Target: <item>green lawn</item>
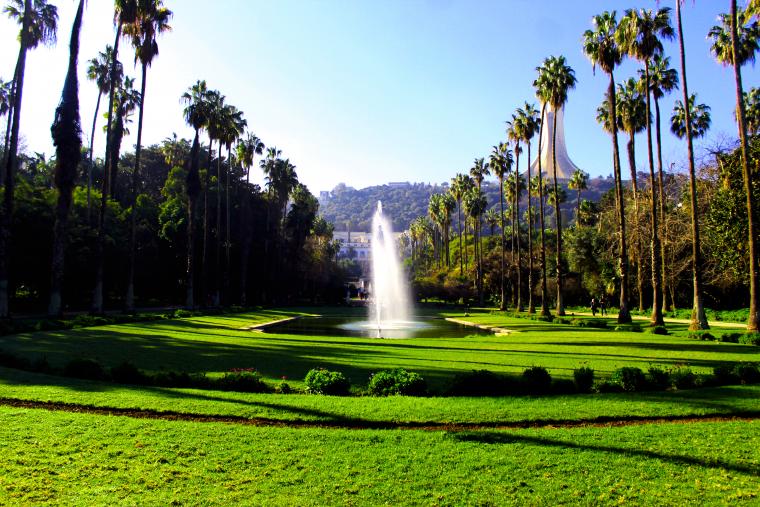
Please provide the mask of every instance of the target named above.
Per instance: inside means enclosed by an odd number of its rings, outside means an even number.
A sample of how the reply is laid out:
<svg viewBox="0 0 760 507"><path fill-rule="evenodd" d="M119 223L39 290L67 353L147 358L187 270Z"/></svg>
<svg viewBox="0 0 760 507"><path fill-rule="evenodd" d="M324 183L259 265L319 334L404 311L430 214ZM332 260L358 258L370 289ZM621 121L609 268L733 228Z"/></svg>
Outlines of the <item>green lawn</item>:
<svg viewBox="0 0 760 507"><path fill-rule="evenodd" d="M665 392L490 398L386 398L259 394L131 386L72 379L0 368L0 505L56 504L79 505L131 504L380 505L531 505L632 503L637 504L757 504L760 496L760 386L734 386ZM127 359L147 370L171 369L218 374L230 368L255 366L272 382L284 375L298 382L309 368L320 365L346 372L355 382L364 383L372 370L401 366L421 373L436 387L443 387L454 373L474 369L517 372L530 365L548 366L553 375L568 377L574 368L587 364L603 376L620 366L687 365L702 372L721 362L760 361L760 347L689 340L684 326L669 326L674 335L666 336L550 324L488 312L473 313L471 321L514 330L509 336L473 336L455 339L381 340L263 334L241 329L257 323L325 309L295 309L25 334L0 338L0 349L33 359L43 355L56 367L75 357L91 357L111 366ZM26 400L48 408L18 408L15 400ZM70 413L47 403L69 404ZM444 312L445 316L462 318L462 313ZM207 422L224 416L231 422Z"/></svg>
<svg viewBox="0 0 760 507"><path fill-rule="evenodd" d="M563 429L536 429L472 432L266 428L214 423L143 420L0 407L0 442L4 448L0 465L0 503L90 505L125 504L156 505L340 505L532 505L633 503L638 504L755 504L760 496L760 421L746 421Z"/></svg>
<svg viewBox="0 0 760 507"><path fill-rule="evenodd" d="M530 366L546 366L554 377L570 378L575 367L591 366L600 378L623 366L649 367L655 363L666 368L684 364L699 372L707 372L721 362L760 361L760 348L738 344L697 341L686 338L686 325L668 326L674 334L669 336L578 327L509 317L498 313L474 312L467 320L515 330L508 336L475 335L465 338L395 340L266 334L240 329L261 322L304 313L319 313L327 310L317 309L266 311L237 315L211 316L23 334L0 337L0 349L33 359L43 356L54 366L61 366L71 358L84 357L96 359L108 367L128 360L146 370L175 370L219 374L232 368L255 367L269 381L279 381L283 376L297 386L310 368L321 366L342 371L357 385L365 384L370 374L381 369L401 367L421 373L433 389L442 389L456 373L479 369L517 373ZM441 315L463 318L461 313L446 312ZM340 309L329 312L346 312L351 310Z"/></svg>

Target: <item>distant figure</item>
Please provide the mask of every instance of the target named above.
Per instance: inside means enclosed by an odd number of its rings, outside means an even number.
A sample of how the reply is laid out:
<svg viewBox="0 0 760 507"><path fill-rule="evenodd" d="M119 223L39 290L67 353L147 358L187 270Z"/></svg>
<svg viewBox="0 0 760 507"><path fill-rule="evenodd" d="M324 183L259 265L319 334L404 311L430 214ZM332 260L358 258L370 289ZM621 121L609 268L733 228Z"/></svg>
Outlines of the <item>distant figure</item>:
<svg viewBox="0 0 760 507"><path fill-rule="evenodd" d="M600 297L599 304L600 313L603 317L607 315L607 304L608 304L605 296L603 295Z"/></svg>
<svg viewBox="0 0 760 507"><path fill-rule="evenodd" d="M598 304L596 298L592 297L590 304L590 305L593 317L594 316L596 315L597 305Z"/></svg>

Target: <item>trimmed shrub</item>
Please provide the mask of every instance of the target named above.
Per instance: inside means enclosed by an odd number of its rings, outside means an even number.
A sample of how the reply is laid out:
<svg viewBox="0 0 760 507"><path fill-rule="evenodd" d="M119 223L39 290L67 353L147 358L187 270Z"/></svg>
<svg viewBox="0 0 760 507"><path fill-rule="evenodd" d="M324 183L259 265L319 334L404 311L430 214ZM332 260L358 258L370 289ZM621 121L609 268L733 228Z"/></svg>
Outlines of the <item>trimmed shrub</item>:
<svg viewBox="0 0 760 507"><path fill-rule="evenodd" d="M258 393L268 392L269 388L261 378L261 375L254 369L251 368L247 369L234 369L226 373L215 382L216 387L223 390L232 391Z"/></svg>
<svg viewBox="0 0 760 507"><path fill-rule="evenodd" d="M294 389L287 383L283 381L282 380L275 388L275 392L278 394L290 394L294 392Z"/></svg>
<svg viewBox="0 0 760 507"><path fill-rule="evenodd" d="M307 388L307 392L313 394L336 395L346 395L349 393L350 383L343 373L335 371L330 371L324 368L317 368L309 370L304 380Z"/></svg>
<svg viewBox="0 0 760 507"><path fill-rule="evenodd" d="M400 395L415 396L424 396L427 391L427 385L425 381L419 374L412 372L408 372L402 368L380 371L370 376L367 390L371 395L378 396Z"/></svg>
<svg viewBox="0 0 760 507"><path fill-rule="evenodd" d="M210 384L204 373L200 373L190 374L186 372L162 371L151 376L153 384L165 387L196 387L201 388L208 387Z"/></svg>
<svg viewBox="0 0 760 507"><path fill-rule="evenodd" d="M554 317L552 321L552 323L559 324L570 324L570 320L560 317Z"/></svg>
<svg viewBox="0 0 760 507"><path fill-rule="evenodd" d="M670 370L670 378L672 386L677 389L691 389L696 387L696 376L689 367L684 366L680 366Z"/></svg>
<svg viewBox="0 0 760 507"><path fill-rule="evenodd" d="M64 366L63 373L65 376L90 380L104 380L107 376L101 364L94 360L81 358L79 359L72 359Z"/></svg>
<svg viewBox="0 0 760 507"><path fill-rule="evenodd" d="M643 332L642 328L641 328L640 324L636 323L632 323L630 326L630 331L638 333Z"/></svg>
<svg viewBox="0 0 760 507"><path fill-rule="evenodd" d="M667 335L669 334L667 330L664 326L655 326L649 329L651 334L662 335Z"/></svg>
<svg viewBox="0 0 760 507"><path fill-rule="evenodd" d="M573 379L575 387L578 392L586 393L592 390L594 383L594 369L587 367L581 367L573 371Z"/></svg>
<svg viewBox="0 0 760 507"><path fill-rule="evenodd" d="M110 371L110 376L114 382L126 384L143 384L147 383L148 379L145 374L138 369L135 365L130 362L126 361L118 365L111 368Z"/></svg>
<svg viewBox="0 0 760 507"><path fill-rule="evenodd" d="M735 368L733 364L723 364L713 368L713 377L715 381L718 385L728 385L733 384L738 382L738 378L734 370Z"/></svg>
<svg viewBox="0 0 760 507"><path fill-rule="evenodd" d="M538 366L534 366L524 370L521 377L523 386L526 392L533 394L540 394L548 392L551 387L552 379L546 368Z"/></svg>
<svg viewBox="0 0 760 507"><path fill-rule="evenodd" d="M646 387L646 380L643 371L636 367L623 367L614 371L611 378L611 382L617 384L625 391L632 392L641 390Z"/></svg>
<svg viewBox="0 0 760 507"><path fill-rule="evenodd" d="M758 368L757 364L751 363L739 363L734 366L733 372L736 377L743 384L751 384L760 382L760 371Z"/></svg>
<svg viewBox="0 0 760 507"><path fill-rule="evenodd" d="M760 333L756 332L744 334L739 338L739 343L743 344L752 345L760 345Z"/></svg>
<svg viewBox="0 0 760 507"><path fill-rule="evenodd" d="M594 390L599 393L618 393L624 391L621 385L617 383L610 380L604 380L606 381L601 381L595 384Z"/></svg>
<svg viewBox="0 0 760 507"><path fill-rule="evenodd" d="M735 332L728 332L730 333L725 333L720 336L720 341L727 343L739 343L740 339L743 335L743 333Z"/></svg>
<svg viewBox="0 0 760 507"><path fill-rule="evenodd" d="M714 335L707 331L691 331L687 336L691 339L706 341L715 341L716 339Z"/></svg>
<svg viewBox="0 0 760 507"><path fill-rule="evenodd" d="M459 396L501 396L514 393L518 388L518 382L514 377L501 374L497 374L488 370L472 370L474 371L456 374L446 392L448 395Z"/></svg>
<svg viewBox="0 0 760 507"><path fill-rule="evenodd" d="M576 389L575 384L573 380L561 378L562 379L554 379L551 384L551 392L555 394L573 394L577 392Z"/></svg>
<svg viewBox="0 0 760 507"><path fill-rule="evenodd" d="M671 384L670 376L668 372L656 366L653 366L648 369L649 381L650 385L655 389L659 389L663 390L668 388Z"/></svg>

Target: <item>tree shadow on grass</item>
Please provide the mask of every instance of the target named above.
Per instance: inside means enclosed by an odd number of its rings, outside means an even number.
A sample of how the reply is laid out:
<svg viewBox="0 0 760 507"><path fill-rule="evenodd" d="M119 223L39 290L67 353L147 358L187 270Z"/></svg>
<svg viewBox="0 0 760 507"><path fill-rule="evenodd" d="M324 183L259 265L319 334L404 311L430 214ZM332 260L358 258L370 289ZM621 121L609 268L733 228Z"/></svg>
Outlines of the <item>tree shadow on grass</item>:
<svg viewBox="0 0 760 507"><path fill-rule="evenodd" d="M546 345L563 346L613 347L620 348L636 348L659 351L690 352L694 352L716 354L732 354L753 355L760 359L760 348L753 346L733 344L705 342L706 343L674 343L654 342L632 341L570 341L566 342L541 342Z"/></svg>
<svg viewBox="0 0 760 507"><path fill-rule="evenodd" d="M505 445L512 444L525 444L543 447L555 447L563 449L572 449L584 451L591 451L629 456L635 456L667 462L677 465L692 466L732 471L760 477L760 463L744 464L729 462L719 459L704 459L692 456L670 454L648 450L628 448L608 445L570 442L553 438L527 435L522 432L510 432L480 431L478 432L464 432L452 434L452 438L464 442Z"/></svg>

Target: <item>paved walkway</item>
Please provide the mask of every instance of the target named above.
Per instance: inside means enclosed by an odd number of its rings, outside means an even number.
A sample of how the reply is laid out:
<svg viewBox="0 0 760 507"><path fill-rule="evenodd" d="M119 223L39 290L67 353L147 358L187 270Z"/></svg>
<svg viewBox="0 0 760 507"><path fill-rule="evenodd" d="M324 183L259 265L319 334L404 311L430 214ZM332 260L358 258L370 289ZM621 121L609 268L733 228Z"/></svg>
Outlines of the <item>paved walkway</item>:
<svg viewBox="0 0 760 507"><path fill-rule="evenodd" d="M746 323L741 323L718 321L713 320L709 322L710 327L727 328L733 328L746 329ZM691 322L689 319L665 318L665 322L668 323L688 324ZM650 321L650 316L637 316L635 315L631 317L635 321ZM573 315L592 316L592 312L568 312L567 315L569 316ZM597 313L597 317L617 320L617 314L609 313L604 317L602 317Z"/></svg>

